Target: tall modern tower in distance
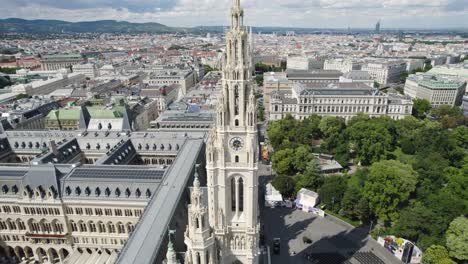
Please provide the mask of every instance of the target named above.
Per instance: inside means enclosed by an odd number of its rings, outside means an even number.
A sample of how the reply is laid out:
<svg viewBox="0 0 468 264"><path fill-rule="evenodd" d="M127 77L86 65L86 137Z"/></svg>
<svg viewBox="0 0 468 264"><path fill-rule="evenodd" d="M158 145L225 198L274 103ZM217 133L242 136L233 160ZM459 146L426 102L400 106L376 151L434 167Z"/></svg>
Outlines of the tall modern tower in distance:
<svg viewBox="0 0 468 264"><path fill-rule="evenodd" d="M206 154L207 186L206 190L207 200L206 206L201 206L199 202L204 200L205 192L195 191L189 214L189 225L185 240L188 249L185 260L190 263L205 264L258 263L259 220L258 215L258 143L256 123L256 101L252 79L253 65L251 56L252 48L252 38L243 24L244 12L240 5L240 0L236 0L230 12L231 18L230 30L226 34L226 52L223 63L222 98L218 106L216 125L210 133L207 141ZM208 214L209 229L206 225L205 214Z"/></svg>
<svg viewBox="0 0 468 264"><path fill-rule="evenodd" d="M376 24L375 28L375 32L378 33L380 33L380 25L381 27L380 19Z"/></svg>

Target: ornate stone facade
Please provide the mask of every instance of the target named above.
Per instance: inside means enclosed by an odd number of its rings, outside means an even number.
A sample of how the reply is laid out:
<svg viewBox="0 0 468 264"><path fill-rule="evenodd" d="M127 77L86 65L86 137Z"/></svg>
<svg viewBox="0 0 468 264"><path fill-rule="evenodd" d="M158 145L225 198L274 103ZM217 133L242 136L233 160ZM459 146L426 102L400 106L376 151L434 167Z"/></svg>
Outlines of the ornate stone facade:
<svg viewBox="0 0 468 264"><path fill-rule="evenodd" d="M234 6L231 10L231 28L226 37L226 51L223 72L223 97L218 107L216 125L209 135L206 148L207 192L207 204L209 229L214 235L214 245L207 242L212 239L210 235L189 235L186 239L188 250L187 259L188 263L204 264L225 263L258 263L258 235L259 231L258 212L258 180L257 176L258 144L256 121L256 103L252 78L253 65L251 55L252 39L243 24L243 10L240 5L240 0L236 0ZM215 253L209 258L192 254L197 251L203 255L202 251ZM195 239L203 237L201 247L194 247ZM194 227L191 223L188 228L190 232L194 233ZM193 223L193 218L188 220Z"/></svg>

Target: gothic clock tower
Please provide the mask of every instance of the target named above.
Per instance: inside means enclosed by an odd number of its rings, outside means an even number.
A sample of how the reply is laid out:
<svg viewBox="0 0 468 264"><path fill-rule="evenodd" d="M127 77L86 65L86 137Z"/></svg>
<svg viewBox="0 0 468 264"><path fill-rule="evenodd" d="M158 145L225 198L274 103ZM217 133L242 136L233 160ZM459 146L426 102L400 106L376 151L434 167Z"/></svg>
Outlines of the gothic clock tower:
<svg viewBox="0 0 468 264"><path fill-rule="evenodd" d="M208 262L202 258L200 264L220 263L224 264L239 263L258 263L258 238L259 230L258 207L258 180L257 176L258 164L258 143L256 123L256 102L252 77L253 67L251 55L252 43L252 37L243 25L244 12L240 5L240 0L234 0L236 4L230 9L231 21L230 30L226 35L226 52L223 65L222 97L218 105L216 125L210 133L207 141L206 156L208 212L209 223L215 238L214 246L208 250L214 250L212 261Z"/></svg>

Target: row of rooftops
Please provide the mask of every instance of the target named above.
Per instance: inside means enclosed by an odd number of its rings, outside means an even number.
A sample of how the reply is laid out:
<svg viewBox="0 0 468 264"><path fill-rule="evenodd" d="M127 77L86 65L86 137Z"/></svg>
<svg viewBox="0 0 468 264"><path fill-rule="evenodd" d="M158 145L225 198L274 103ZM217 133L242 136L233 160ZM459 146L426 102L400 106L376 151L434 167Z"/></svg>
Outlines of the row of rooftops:
<svg viewBox="0 0 468 264"><path fill-rule="evenodd" d="M98 159L97 164L124 165L132 162L137 155L152 155L175 156L184 144L188 137L186 133L161 132L156 131L141 133L130 133L119 135L113 133L106 136L101 135L95 136L82 136L83 132L73 131L48 132L46 131L8 131L0 135L0 157L4 158L13 154L18 154L37 155L31 162L33 164L56 164L76 162L81 154L103 155ZM191 136L202 137L205 135L202 131L197 133L191 133Z"/></svg>
<svg viewBox="0 0 468 264"><path fill-rule="evenodd" d="M374 96L387 97L394 102L397 102L403 100L409 100L409 96L384 94L377 89L369 86L363 83L297 83L293 85L292 90L281 90L272 92L271 98L281 100L285 104L296 104L299 97L316 96L321 97L334 96L332 97L341 96L349 96L353 97L358 96Z"/></svg>
<svg viewBox="0 0 468 264"><path fill-rule="evenodd" d="M82 60L85 58L80 54L49 54L47 55L42 55L41 57L41 61L45 61L47 62L51 61L51 62L55 61L68 60Z"/></svg>
<svg viewBox="0 0 468 264"><path fill-rule="evenodd" d="M12 163L7 165L0 165L0 185L2 189L0 196L8 197L27 198L40 198L45 199L48 192L50 197L54 199L62 198L99 199L100 196L115 199L127 198L128 199L137 199L150 198L151 194L155 192L158 186L163 179L167 170L166 168L151 166L118 166L120 167L101 165L78 165L74 164L66 165L54 165L50 164L42 165L25 166L24 164L17 164L14 167Z"/></svg>
<svg viewBox="0 0 468 264"><path fill-rule="evenodd" d="M0 197L34 198L43 200L47 196L54 199L60 198L81 199L99 199L99 197L106 197L110 199L137 199L150 198L164 178L167 172L173 170L177 173L185 163L192 158L194 163L197 155L187 156L187 153L199 152L204 139L187 138L185 142L191 142L186 148L186 143L180 148L184 148L184 158L177 157L175 162L170 166L125 165L115 166L103 163L94 165L68 164L40 164L36 165L14 164L0 164L0 185L2 189ZM199 142L194 149L193 142ZM129 145L122 144L123 149Z"/></svg>
<svg viewBox="0 0 468 264"><path fill-rule="evenodd" d="M423 73L421 74L414 74L409 76L408 79L414 82L418 83L418 85L422 86L429 89L438 90L440 89L445 90L449 89L451 90L458 89L463 86L466 85L466 81L463 80L457 77L453 76L447 77L449 76L436 75Z"/></svg>

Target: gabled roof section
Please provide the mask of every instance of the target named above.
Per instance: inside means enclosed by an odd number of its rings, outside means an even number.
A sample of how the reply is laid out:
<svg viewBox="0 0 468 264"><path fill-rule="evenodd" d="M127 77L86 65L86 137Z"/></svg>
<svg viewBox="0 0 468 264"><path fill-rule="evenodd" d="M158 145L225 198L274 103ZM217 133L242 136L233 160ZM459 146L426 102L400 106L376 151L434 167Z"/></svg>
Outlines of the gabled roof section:
<svg viewBox="0 0 468 264"><path fill-rule="evenodd" d="M45 189L52 187L60 193L59 188L59 181L63 174L58 170L57 170L55 166L51 164L45 164L47 165L32 166L24 176L23 179L23 187L29 186L32 189L38 188L40 186Z"/></svg>
<svg viewBox="0 0 468 264"><path fill-rule="evenodd" d="M79 125L79 129L84 130L86 130L88 126L90 119L90 115L88 110L85 106L81 106L80 109Z"/></svg>

